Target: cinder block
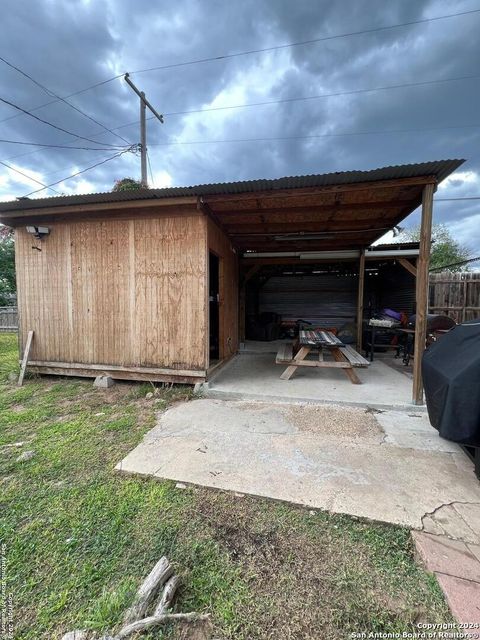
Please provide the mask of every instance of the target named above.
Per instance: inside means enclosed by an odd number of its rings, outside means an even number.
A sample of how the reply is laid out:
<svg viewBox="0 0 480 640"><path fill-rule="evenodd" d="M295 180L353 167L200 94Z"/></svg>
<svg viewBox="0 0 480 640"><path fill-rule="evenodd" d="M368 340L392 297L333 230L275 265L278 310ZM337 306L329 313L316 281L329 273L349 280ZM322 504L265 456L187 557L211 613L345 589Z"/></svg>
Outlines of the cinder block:
<svg viewBox="0 0 480 640"><path fill-rule="evenodd" d="M110 376L106 375L100 375L95 378L93 385L97 387L102 388L108 388L113 386L114 385L114 381Z"/></svg>
<svg viewBox="0 0 480 640"><path fill-rule="evenodd" d="M207 390L209 386L209 382L199 382L194 384L194 394L196 395L200 395L205 391Z"/></svg>

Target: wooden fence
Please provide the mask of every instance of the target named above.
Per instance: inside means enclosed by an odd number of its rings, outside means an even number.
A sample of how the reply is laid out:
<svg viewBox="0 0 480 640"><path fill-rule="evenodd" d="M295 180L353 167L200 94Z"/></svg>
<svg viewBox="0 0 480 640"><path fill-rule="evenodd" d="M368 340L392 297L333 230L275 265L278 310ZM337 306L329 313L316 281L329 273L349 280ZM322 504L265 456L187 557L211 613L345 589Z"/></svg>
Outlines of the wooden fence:
<svg viewBox="0 0 480 640"><path fill-rule="evenodd" d="M445 314L455 319L456 323L480 318L480 272L443 272L441 273L431 273L429 280L429 312Z"/></svg>
<svg viewBox="0 0 480 640"><path fill-rule="evenodd" d="M18 327L18 311L17 307L0 307L0 332L17 331Z"/></svg>

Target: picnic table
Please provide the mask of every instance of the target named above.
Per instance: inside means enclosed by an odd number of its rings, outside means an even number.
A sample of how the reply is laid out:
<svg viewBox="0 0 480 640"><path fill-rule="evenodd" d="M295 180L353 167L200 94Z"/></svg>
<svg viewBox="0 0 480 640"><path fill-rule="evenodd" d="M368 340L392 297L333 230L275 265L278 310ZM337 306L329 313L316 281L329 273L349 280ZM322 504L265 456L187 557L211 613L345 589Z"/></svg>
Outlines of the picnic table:
<svg viewBox="0 0 480 640"><path fill-rule="evenodd" d="M290 379L297 369L302 366L325 368L340 368L353 384L361 384L360 380L353 369L357 367L367 367L370 363L352 347L345 344L329 330L300 330L297 344L289 343L282 344L277 354L276 364L289 364L280 377L285 380ZM312 351L319 357L313 359L308 357ZM324 359L325 352L329 353L333 359Z"/></svg>

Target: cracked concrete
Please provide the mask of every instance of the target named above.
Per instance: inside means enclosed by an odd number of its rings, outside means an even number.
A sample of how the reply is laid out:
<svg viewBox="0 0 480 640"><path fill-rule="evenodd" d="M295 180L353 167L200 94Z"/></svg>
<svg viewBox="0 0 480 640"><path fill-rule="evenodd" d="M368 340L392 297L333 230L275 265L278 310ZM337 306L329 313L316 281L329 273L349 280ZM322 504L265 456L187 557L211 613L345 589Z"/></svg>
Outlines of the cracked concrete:
<svg viewBox="0 0 480 640"><path fill-rule="evenodd" d="M327 510L428 530L434 534L463 535L468 543L476 544L473 531L480 531L477 521L469 521L457 508L460 503L480 504L480 486L473 472L473 465L459 447L440 438L424 414L416 411L372 411L365 408L268 402L242 402L208 399L200 399L173 407L160 416L157 426L147 434L143 442L116 467L119 471L146 475L237 492L263 496ZM452 506L453 512L445 509L446 504ZM480 510L474 517L480 519Z"/></svg>
<svg viewBox="0 0 480 640"><path fill-rule="evenodd" d="M480 502L453 501L449 503L441 505L431 512L426 514L422 517L422 527L424 532L434 535L447 537L453 540L459 540L473 544L480 544Z"/></svg>

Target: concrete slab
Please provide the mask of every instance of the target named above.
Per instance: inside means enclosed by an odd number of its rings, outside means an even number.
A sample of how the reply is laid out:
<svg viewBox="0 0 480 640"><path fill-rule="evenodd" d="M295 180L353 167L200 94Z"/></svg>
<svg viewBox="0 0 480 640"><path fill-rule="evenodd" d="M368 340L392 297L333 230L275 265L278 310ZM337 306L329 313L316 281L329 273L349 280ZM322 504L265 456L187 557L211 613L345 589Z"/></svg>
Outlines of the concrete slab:
<svg viewBox="0 0 480 640"><path fill-rule="evenodd" d="M278 340L270 341L260 341L248 340L240 344L240 349L238 350L242 353L256 354L261 353L270 353L276 355L280 346L283 344L290 343L292 342L292 338L283 338Z"/></svg>
<svg viewBox="0 0 480 640"><path fill-rule="evenodd" d="M472 544L467 544L467 546L469 550L477 559L480 563L480 545Z"/></svg>
<svg viewBox="0 0 480 640"><path fill-rule="evenodd" d="M475 504L468 505L461 502L463 501L455 501L454 503L444 504L433 513L428 514L423 521L424 525L424 529L432 533L438 533L454 540L462 540L467 543L476 544L480 544L480 526L474 522L470 514L470 509L476 508ZM437 527L441 531L431 530L432 527ZM464 507L461 512L457 508Z"/></svg>
<svg viewBox="0 0 480 640"><path fill-rule="evenodd" d="M435 430L427 433L417 416L401 415L402 420L388 412L380 414L364 409L331 405L308 405L281 403L241 402L200 399L174 407L160 416L158 424L134 450L117 466L117 470L278 499L328 510L421 528L423 517L439 510L443 505L458 502L480 503L480 484L475 477L472 464L459 464L457 458L465 457L459 448L455 453L443 449ZM388 425L386 434L381 425Z"/></svg>
<svg viewBox="0 0 480 640"><path fill-rule="evenodd" d="M478 540L478 544L480 544L480 505L476 504L469 504L465 502L467 501L463 501L454 505L455 510L462 518L471 530L477 533Z"/></svg>
<svg viewBox="0 0 480 640"><path fill-rule="evenodd" d="M374 361L368 368L359 368L355 371L363 384L357 385L352 384L341 370L337 369L299 367L290 380L283 380L279 378L285 367L275 364L275 354L271 352L243 352L235 357L224 367L220 369L209 383L205 393L208 397L224 399L246 399L278 401L292 400L298 402L330 402L344 405L377 407L382 409L393 408L397 410L413 410L418 413L425 412L424 408L414 407L411 402L412 390L412 382L410 378L379 360Z"/></svg>
<svg viewBox="0 0 480 640"><path fill-rule="evenodd" d="M459 447L454 443L439 437L438 432L435 431L430 424L428 414L424 412L414 411L412 406L412 412L398 411L394 410L377 414L377 419L385 433L385 442L394 445L406 448L440 451L454 453L459 453Z"/></svg>

